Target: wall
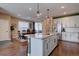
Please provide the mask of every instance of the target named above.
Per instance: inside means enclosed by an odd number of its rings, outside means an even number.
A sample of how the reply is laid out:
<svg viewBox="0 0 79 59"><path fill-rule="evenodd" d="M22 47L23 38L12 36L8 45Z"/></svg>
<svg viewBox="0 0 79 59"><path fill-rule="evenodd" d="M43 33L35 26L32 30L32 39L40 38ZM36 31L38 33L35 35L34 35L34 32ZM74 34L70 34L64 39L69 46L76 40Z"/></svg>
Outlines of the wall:
<svg viewBox="0 0 79 59"><path fill-rule="evenodd" d="M8 29L8 34L9 32L8 36L9 34L9 40L18 39L18 23L19 21L30 22L32 25L32 22L31 21L27 21L20 19L14 17L7 14L0 13L0 19L5 20L7 20L9 23L9 25L7 29ZM11 26L15 27L13 28L15 29L11 31ZM0 41L3 41L1 38ZM33 26L30 27L33 28ZM4 40L6 40L5 38ZM4 23L3 22L3 24L4 24ZM2 25L1 24L1 26L2 26ZM6 30L6 27L5 28ZM1 31L0 30L0 32L1 32ZM4 37L5 37L5 36L4 35Z"/></svg>
<svg viewBox="0 0 79 59"><path fill-rule="evenodd" d="M12 39L18 39L18 34L19 26L18 28L19 22L23 21L21 22L29 22L32 26L32 22L31 21L27 21L20 19L13 17L11 17L11 25L15 26L14 27L14 30L10 33L12 33ZM30 27L33 28L33 26Z"/></svg>
<svg viewBox="0 0 79 59"><path fill-rule="evenodd" d="M14 17L11 17L11 22L10 22L12 27L13 26L14 26L14 30L11 31L12 39L18 39L18 21L20 20Z"/></svg>
<svg viewBox="0 0 79 59"><path fill-rule="evenodd" d="M8 25L5 26L3 32L1 29L0 33L1 32L0 34L2 35L0 38L3 36L2 40L1 38L0 41L9 40L11 40L10 31L10 25L11 17L8 15L0 13L0 20L4 20L8 22L9 23L7 28L6 26ZM3 25L4 27L4 22ZM6 22L6 24L7 24L7 23ZM2 25L1 24L1 26L2 26ZM5 32L5 33L4 34L4 32ZM8 36L8 37L7 38L7 36Z"/></svg>
<svg viewBox="0 0 79 59"><path fill-rule="evenodd" d="M19 19L16 18L6 14L0 13L0 19L5 20L7 20L9 23L9 27L7 28L5 26L5 29L8 29L8 34L9 32L8 36L9 34L9 40L10 40L14 38L18 39L18 23ZM11 25L13 25L15 29L12 31L10 30L11 28L10 29ZM4 41L2 40L0 39L0 41ZM6 39L5 39L3 40L8 40ZM4 26L4 23L3 24ZM5 37L5 36L4 35L4 37Z"/></svg>

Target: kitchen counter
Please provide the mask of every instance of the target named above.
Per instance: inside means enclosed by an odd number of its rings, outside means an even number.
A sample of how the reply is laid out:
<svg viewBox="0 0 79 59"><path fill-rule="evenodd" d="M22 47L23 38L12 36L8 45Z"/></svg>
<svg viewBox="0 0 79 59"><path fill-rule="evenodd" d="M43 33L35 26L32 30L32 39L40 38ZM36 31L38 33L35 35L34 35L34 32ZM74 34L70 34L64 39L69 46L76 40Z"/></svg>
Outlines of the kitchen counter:
<svg viewBox="0 0 79 59"><path fill-rule="evenodd" d="M42 34L44 33L36 33L36 34L24 35L27 36L29 38L41 39L42 39L52 36L56 35L58 33L54 33L47 35Z"/></svg>
<svg viewBox="0 0 79 59"><path fill-rule="evenodd" d="M27 37L28 35L28 55L33 56L48 56L51 52L57 45L58 40L57 39L57 33L53 33L49 35L44 35L41 33L36 34L26 35Z"/></svg>

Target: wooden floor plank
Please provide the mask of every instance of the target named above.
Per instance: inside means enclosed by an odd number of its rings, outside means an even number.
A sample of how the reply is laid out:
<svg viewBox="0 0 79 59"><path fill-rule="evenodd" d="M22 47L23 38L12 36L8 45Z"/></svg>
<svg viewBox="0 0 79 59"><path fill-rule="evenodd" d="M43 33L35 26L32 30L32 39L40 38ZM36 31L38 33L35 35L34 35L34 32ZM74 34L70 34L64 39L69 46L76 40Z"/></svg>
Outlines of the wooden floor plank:
<svg viewBox="0 0 79 59"><path fill-rule="evenodd" d="M79 44L77 43L72 43L63 41L59 41L59 44L50 55L51 56L79 56ZM24 42L24 44L20 42L16 41L15 41L7 47L1 48L0 46L0 56L27 56L27 52L26 54L27 48L27 46ZM27 43L27 42L26 41L26 43Z"/></svg>
<svg viewBox="0 0 79 59"><path fill-rule="evenodd" d="M79 44L77 43L67 42L63 41L59 41L59 44L50 55L51 56L79 56Z"/></svg>
<svg viewBox="0 0 79 59"><path fill-rule="evenodd" d="M27 46L24 42L24 44L20 42L16 41L14 41L13 43L12 41L12 45L11 43L7 48L6 46L2 48L0 46L0 56L27 56L27 52L26 54L27 48ZM26 41L26 43L27 43L27 42Z"/></svg>

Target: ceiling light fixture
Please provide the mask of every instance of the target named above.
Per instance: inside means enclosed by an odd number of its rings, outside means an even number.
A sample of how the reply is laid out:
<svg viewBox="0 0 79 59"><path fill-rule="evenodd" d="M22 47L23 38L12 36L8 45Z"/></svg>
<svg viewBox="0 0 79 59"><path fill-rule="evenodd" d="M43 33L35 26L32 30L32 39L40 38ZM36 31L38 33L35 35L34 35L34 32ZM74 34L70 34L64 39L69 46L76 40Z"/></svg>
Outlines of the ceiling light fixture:
<svg viewBox="0 0 79 59"><path fill-rule="evenodd" d="M30 12L32 9L33 8L29 8Z"/></svg>
<svg viewBox="0 0 79 59"><path fill-rule="evenodd" d="M42 15L42 13L39 14Z"/></svg>
<svg viewBox="0 0 79 59"><path fill-rule="evenodd" d="M60 7L63 9L66 7L62 6Z"/></svg>

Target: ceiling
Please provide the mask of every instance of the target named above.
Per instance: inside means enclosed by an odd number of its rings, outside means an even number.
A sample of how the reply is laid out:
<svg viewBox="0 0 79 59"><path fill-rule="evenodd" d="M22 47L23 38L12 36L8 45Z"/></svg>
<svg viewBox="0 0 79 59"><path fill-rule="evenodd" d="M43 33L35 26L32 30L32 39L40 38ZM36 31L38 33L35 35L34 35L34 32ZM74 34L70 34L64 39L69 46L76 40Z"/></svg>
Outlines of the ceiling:
<svg viewBox="0 0 79 59"><path fill-rule="evenodd" d="M50 11L50 16L56 17L57 16L65 15L79 12L79 3L39 3L39 7L40 11L42 14L39 19L36 17L37 13L36 15L37 7L37 3L0 3L0 12L3 12L8 13L13 16L27 20L37 21L41 21L46 17L47 13L46 9L50 9L49 13ZM62 7L61 9L61 6L64 6L64 8ZM30 11L29 9L30 7ZM5 10L6 10L6 11L5 12Z"/></svg>

